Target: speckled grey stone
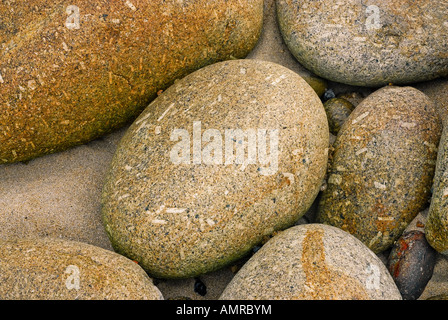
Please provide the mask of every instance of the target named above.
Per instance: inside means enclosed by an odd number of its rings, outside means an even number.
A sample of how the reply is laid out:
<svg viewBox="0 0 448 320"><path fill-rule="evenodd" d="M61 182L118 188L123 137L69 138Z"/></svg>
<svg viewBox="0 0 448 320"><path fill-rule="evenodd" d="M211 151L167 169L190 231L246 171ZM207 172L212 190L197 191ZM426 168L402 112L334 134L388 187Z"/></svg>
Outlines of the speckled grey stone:
<svg viewBox="0 0 448 320"><path fill-rule="evenodd" d="M357 239L348 233L334 227L320 224L307 224L290 228L280 233L265 244L242 268L235 276L224 291L220 298L222 300L272 300L276 299L287 300L297 299L304 300L398 300L402 298L388 271L382 262L376 255Z"/></svg>
<svg viewBox="0 0 448 320"><path fill-rule="evenodd" d="M312 0L276 0L281 31L290 50L302 65L325 79L352 85L377 87L389 84L401 85L421 81L425 81L448 75L448 3L444 1L420 0L421 1L405 0L390 1L386 0L351 0L347 1L335 0L316 1Z"/></svg>
<svg viewBox="0 0 448 320"><path fill-rule="evenodd" d="M48 238L5 241L0 241L0 300L145 300L162 300L163 296L145 272L134 262L113 252L88 244L64 240Z"/></svg>
<svg viewBox="0 0 448 320"><path fill-rule="evenodd" d="M103 192L102 209L105 226L115 250L135 260L153 276L163 278L185 278L215 270L243 256L265 236L294 224L310 207L318 193L325 173L328 160L329 135L327 119L320 99L311 87L296 73L275 63L247 59L222 62L202 69L177 82L154 101L130 128L120 143L112 163ZM207 163L205 157L198 156L194 144L186 162L177 164L171 156L182 141L189 147L188 136L172 140L174 130L182 130L195 140L213 129L222 135L222 148L226 143L225 130L239 129L248 133L251 129L278 133L278 156L265 163L248 161L246 149L241 163L226 160L224 149L220 158L222 162ZM275 149L275 139L269 138L266 145L272 153ZM246 144L248 139L237 138L232 140ZM262 144L255 143L259 152Z"/></svg>
<svg viewBox="0 0 448 320"><path fill-rule="evenodd" d="M433 103L426 95L414 88L408 87L385 87L368 96L352 113L342 127L334 145L335 149L328 180L328 187L322 194L319 205L317 221L339 227L357 237L376 253L383 251L390 247L416 215L426 207L429 201L442 125Z"/></svg>

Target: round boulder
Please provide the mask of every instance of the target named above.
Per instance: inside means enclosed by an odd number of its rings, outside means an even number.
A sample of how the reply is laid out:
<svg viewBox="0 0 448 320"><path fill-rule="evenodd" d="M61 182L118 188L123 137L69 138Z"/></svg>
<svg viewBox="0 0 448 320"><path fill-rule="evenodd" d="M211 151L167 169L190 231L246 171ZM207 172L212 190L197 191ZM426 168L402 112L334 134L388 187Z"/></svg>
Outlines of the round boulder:
<svg viewBox="0 0 448 320"><path fill-rule="evenodd" d="M275 63L246 59L219 63L202 69L177 82L156 99L137 119L120 142L112 163L103 192L102 211L105 228L116 251L135 260L153 276L163 278L188 278L217 269L241 257L266 236L295 223L310 207L318 193L324 177L328 160L329 130L323 105L314 90L296 73Z"/></svg>
<svg viewBox="0 0 448 320"><path fill-rule="evenodd" d="M43 238L39 239L0 241L0 299L5 300L157 300L163 300L161 293L141 267L134 262L122 256L110 251L84 243L50 238Z"/></svg>
<svg viewBox="0 0 448 320"><path fill-rule="evenodd" d="M280 233L267 242L260 250L256 252L235 276L221 295L220 300L373 300L400 300L401 296L394 282L385 266L377 256L356 238L338 228L319 224L306 224L290 228Z"/></svg>
<svg viewBox="0 0 448 320"><path fill-rule="evenodd" d="M354 0L345 1L335 0L318 1L310 0L277 0L278 16L280 27L286 43L293 54L303 66L321 77L337 82L358 86L379 87L390 83L400 85L429 80L448 75L448 43L446 39L448 35L448 3L444 1L420 0L421 1L405 0L392 1L386 0L376 0L372 1Z"/></svg>

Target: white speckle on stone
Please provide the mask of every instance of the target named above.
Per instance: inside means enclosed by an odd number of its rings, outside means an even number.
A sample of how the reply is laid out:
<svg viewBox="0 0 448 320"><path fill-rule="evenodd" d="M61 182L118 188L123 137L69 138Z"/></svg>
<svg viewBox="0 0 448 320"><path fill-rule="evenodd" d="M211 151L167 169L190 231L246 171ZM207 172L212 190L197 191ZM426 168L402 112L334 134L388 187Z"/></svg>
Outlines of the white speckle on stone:
<svg viewBox="0 0 448 320"><path fill-rule="evenodd" d="M286 78L286 75L282 74L284 75L282 75L278 78L272 82L272 85L276 85L282 81L282 80Z"/></svg>
<svg viewBox="0 0 448 320"><path fill-rule="evenodd" d="M294 184L295 183L295 179L294 174L285 172L281 173L290 181L290 184Z"/></svg>
<svg viewBox="0 0 448 320"><path fill-rule="evenodd" d="M427 142L428 141L424 141L423 144L428 147L431 151L437 151L438 149L438 148L435 144Z"/></svg>
<svg viewBox="0 0 448 320"><path fill-rule="evenodd" d="M117 199L117 201L121 201L123 199L130 197L130 194L125 194L121 196Z"/></svg>
<svg viewBox="0 0 448 320"><path fill-rule="evenodd" d="M358 156L368 151L368 149L366 148L362 148L364 149L360 149L360 150L356 152L357 157Z"/></svg>
<svg viewBox="0 0 448 320"><path fill-rule="evenodd" d="M206 221L209 226L214 226L215 224L215 222L211 219L207 219Z"/></svg>
<svg viewBox="0 0 448 320"><path fill-rule="evenodd" d="M184 208L167 208L166 211L166 213L179 214L184 212L187 210Z"/></svg>
<svg viewBox="0 0 448 320"><path fill-rule="evenodd" d="M4 83L4 80L0 72L0 83Z"/></svg>
<svg viewBox="0 0 448 320"><path fill-rule="evenodd" d="M129 171L133 168L131 166L127 165L126 164L125 169L127 171Z"/></svg>
<svg viewBox="0 0 448 320"><path fill-rule="evenodd" d="M161 127L160 126L156 126L155 129L155 134L158 135L161 133Z"/></svg>
<svg viewBox="0 0 448 320"><path fill-rule="evenodd" d="M443 191L443 195L442 193L443 197L447 197L448 195L448 188L445 188Z"/></svg>
<svg viewBox="0 0 448 320"><path fill-rule="evenodd" d="M394 217L378 217L378 220L381 221L393 221L394 219Z"/></svg>
<svg viewBox="0 0 448 320"><path fill-rule="evenodd" d="M180 256L181 260L184 260L185 258L185 253L182 247L180 250Z"/></svg>
<svg viewBox="0 0 448 320"><path fill-rule="evenodd" d="M245 68L241 68L240 71L241 74L246 74L247 73L247 69Z"/></svg>
<svg viewBox="0 0 448 320"><path fill-rule="evenodd" d="M365 112L354 120L353 119L352 124L355 124L359 122L365 118L370 114L369 112Z"/></svg>
<svg viewBox="0 0 448 320"><path fill-rule="evenodd" d="M151 221L151 223L161 225L167 224L167 222L168 221L159 219L155 219Z"/></svg>
<svg viewBox="0 0 448 320"><path fill-rule="evenodd" d="M387 189L386 185L380 183L375 181L374 184L375 188L383 190Z"/></svg>
<svg viewBox="0 0 448 320"><path fill-rule="evenodd" d="M333 174L329 177L328 182L329 184L333 184L340 185L342 181L342 177L341 176L336 174Z"/></svg>
<svg viewBox="0 0 448 320"><path fill-rule="evenodd" d="M448 21L446 21L442 24L447 28L448 28Z"/></svg>
<svg viewBox="0 0 448 320"><path fill-rule="evenodd" d="M132 4L129 0L126 0L125 4L132 10L135 11L138 9L134 6L133 2Z"/></svg>
<svg viewBox="0 0 448 320"><path fill-rule="evenodd" d="M119 24L120 22L120 20L118 19L112 19L111 22L115 24Z"/></svg>
<svg viewBox="0 0 448 320"><path fill-rule="evenodd" d="M401 127L410 129L416 127L417 125L417 124L413 122L412 123L402 122L402 120L399 124Z"/></svg>
<svg viewBox="0 0 448 320"><path fill-rule="evenodd" d="M68 52L69 51L70 51L69 47L68 46L64 41L62 44L64 50Z"/></svg>
<svg viewBox="0 0 448 320"><path fill-rule="evenodd" d="M219 103L220 102L222 101L222 95L220 95L222 94L218 95L217 99Z"/></svg>
<svg viewBox="0 0 448 320"><path fill-rule="evenodd" d="M27 84L28 88L31 90L35 90L37 87L36 81L34 80L29 80Z"/></svg>
<svg viewBox="0 0 448 320"><path fill-rule="evenodd" d="M364 42L367 40L366 37L355 37L354 36L353 41Z"/></svg>
<svg viewBox="0 0 448 320"><path fill-rule="evenodd" d="M169 111L169 110L176 104L172 103L159 118L157 121L160 122L166 115Z"/></svg>

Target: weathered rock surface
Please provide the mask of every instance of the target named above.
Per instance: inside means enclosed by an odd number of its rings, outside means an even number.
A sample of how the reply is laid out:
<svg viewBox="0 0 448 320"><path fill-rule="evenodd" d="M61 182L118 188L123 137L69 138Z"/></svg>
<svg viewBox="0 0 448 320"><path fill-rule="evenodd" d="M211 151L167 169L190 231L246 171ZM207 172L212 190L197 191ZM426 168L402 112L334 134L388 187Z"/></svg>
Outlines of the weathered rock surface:
<svg viewBox="0 0 448 320"><path fill-rule="evenodd" d="M390 247L419 212L426 208L430 199L437 155L437 150L442 128L441 122L431 100L421 92L411 87L384 87L368 97L355 109L342 127L334 145L335 149L328 180L328 188L323 192L319 205L317 221L339 227L357 237L377 254Z"/></svg>
<svg viewBox="0 0 448 320"><path fill-rule="evenodd" d="M327 225L313 224L307 224L290 228L280 233L265 244L242 268L235 276L224 291L220 298L222 300L271 300L275 299L288 300L296 299L307 300L377 300L384 299L388 300L401 299L399 291L385 266L377 256L356 238L341 230Z"/></svg>
<svg viewBox="0 0 448 320"><path fill-rule="evenodd" d="M357 0L344 1L334 0L325 1L303 0L277 0L279 23L284 38L290 50L301 64L319 76L329 80L357 86L379 87L389 84L400 85L429 80L448 75L448 15L448 2L424 0L418 2L410 0L389 1L385 0L371 0L367 1Z"/></svg>
<svg viewBox="0 0 448 320"><path fill-rule="evenodd" d="M155 98L158 91L166 88L176 80L195 70L218 61L245 57L256 44L262 28L263 14L263 0L171 1L117 1L96 0L87 2L79 0L50 2L39 0L18 4L14 1L0 2L0 15L2 19L0 34L0 163L25 161L41 155L56 152L91 140L122 126L132 120Z"/></svg>
<svg viewBox="0 0 448 320"><path fill-rule="evenodd" d="M144 271L134 262L116 253L83 243L47 238L35 240L0 241L0 298L6 300L128 300L162 300L163 296Z"/></svg>
<svg viewBox="0 0 448 320"><path fill-rule="evenodd" d="M274 63L247 59L219 63L202 69L177 82L154 101L134 123L122 140L117 150L104 188L102 204L105 227L116 251L135 260L153 276L163 278L185 278L215 270L243 256L265 236L295 223L309 208L318 194L326 169L328 158L329 135L327 119L320 99L310 86L295 72Z"/></svg>
<svg viewBox="0 0 448 320"><path fill-rule="evenodd" d="M427 220L425 227L426 238L432 247L442 254L448 255L448 203L447 199L448 191L448 180L447 176L448 168L448 127L445 125L442 136L440 141L436 167L433 188L433 192Z"/></svg>

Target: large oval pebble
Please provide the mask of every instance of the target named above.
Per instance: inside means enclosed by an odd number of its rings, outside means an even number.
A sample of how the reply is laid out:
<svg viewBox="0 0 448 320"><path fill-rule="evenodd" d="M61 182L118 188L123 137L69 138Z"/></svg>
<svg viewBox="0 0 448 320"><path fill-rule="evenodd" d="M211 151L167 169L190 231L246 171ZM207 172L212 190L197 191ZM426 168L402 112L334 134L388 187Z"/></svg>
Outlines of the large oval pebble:
<svg viewBox="0 0 448 320"><path fill-rule="evenodd" d="M89 141L123 125L136 117L156 95L158 91L164 89L176 79L209 64L227 59L245 57L256 44L262 28L263 0L168 1L156 0L147 1L139 0L46 1L34 0L25 2L15 1L1 1L0 6L1 27L0 33L0 163L24 161Z"/></svg>
<svg viewBox="0 0 448 320"><path fill-rule="evenodd" d="M134 262L122 256L110 251L84 243L48 238L41 239L4 241L0 242L0 300L125 300L163 300L162 294L143 270Z"/></svg>
<svg viewBox="0 0 448 320"><path fill-rule="evenodd" d="M429 80L448 75L448 41L448 3L444 1L422 0L418 1L410 0L373 0L369 1L357 0L342 1L338 0L317 1L313 0L277 0L279 22L284 39L291 51L301 64L323 78L356 86L381 86L390 83L400 85Z"/></svg>
<svg viewBox="0 0 448 320"><path fill-rule="evenodd" d="M431 200L427 221L425 228L425 234L429 244L441 254L448 255L448 178L447 174L448 170L448 128L445 124L440 142L433 188L433 194Z"/></svg>
<svg viewBox="0 0 448 320"><path fill-rule="evenodd" d="M190 277L217 269L244 255L265 236L292 224L304 214L317 196L325 174L328 159L329 129L323 105L313 89L296 73L275 63L247 59L219 63L202 69L177 82L154 101L135 122L121 141L114 158L103 192L103 215L105 226L115 250L137 261L153 276L171 278Z"/></svg>
<svg viewBox="0 0 448 320"><path fill-rule="evenodd" d="M342 228L358 238L376 253L380 252L390 247L416 215L428 205L437 155L437 148L441 133L441 122L431 100L418 90L408 87L385 87L370 95L352 113L342 127L334 145L335 149L328 180L328 187L323 193L318 208L318 221Z"/></svg>
<svg viewBox="0 0 448 320"><path fill-rule="evenodd" d="M222 300L271 300L275 299L288 300L296 299L305 300L360 300L401 299L399 291L385 266L377 256L356 238L338 228L317 224L306 224L287 229L268 241L242 268L235 276L226 288L220 298Z"/></svg>

